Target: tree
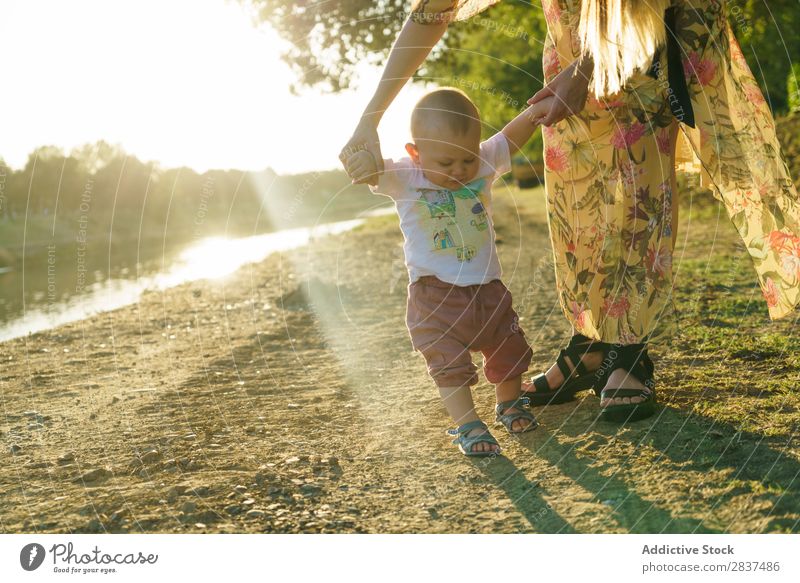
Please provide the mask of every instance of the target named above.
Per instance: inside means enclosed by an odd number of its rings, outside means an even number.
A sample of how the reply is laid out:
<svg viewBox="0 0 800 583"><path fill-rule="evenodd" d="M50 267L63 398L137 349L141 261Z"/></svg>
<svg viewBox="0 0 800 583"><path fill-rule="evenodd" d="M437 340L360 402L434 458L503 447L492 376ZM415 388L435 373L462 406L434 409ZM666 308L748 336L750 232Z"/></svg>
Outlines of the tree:
<svg viewBox="0 0 800 583"><path fill-rule="evenodd" d="M91 144L85 144L75 148L71 152L71 156L78 160L88 172L94 173L101 168L108 165L115 159L125 158L126 155L121 146L110 144L102 140Z"/></svg>
<svg viewBox="0 0 800 583"><path fill-rule="evenodd" d="M775 113L786 113L791 107L790 88L794 82L793 59L800 55L800 17L797 0L728 0L729 19L739 41L751 69L761 86Z"/></svg>
<svg viewBox="0 0 800 583"><path fill-rule="evenodd" d="M450 28L446 40L448 50L438 51L427 64L425 71L429 79L441 84L456 86L466 91L479 107L487 135L495 133L527 106L527 100L543 86L542 59L543 43L547 33L545 20L539 4L506 1L494 6L485 13ZM537 132L523 150L528 157L540 161L542 157L541 133Z"/></svg>
<svg viewBox="0 0 800 583"><path fill-rule="evenodd" d="M794 63L791 68L787 82L787 87L788 107L791 112L796 112L800 111L800 63Z"/></svg>
<svg viewBox="0 0 800 583"><path fill-rule="evenodd" d="M310 86L325 85L335 92L350 86L357 65L364 62L379 63L404 22L404 14L410 4L407 0L350 0L346 2L295 0L243 0L257 7L261 19L269 23L289 44L284 57L296 73L300 84Z"/></svg>
<svg viewBox="0 0 800 583"><path fill-rule="evenodd" d="M546 31L541 5L517 0L505 0L472 20L451 24L439 48L435 50L414 78L460 87L469 93L481 111L487 134L494 133L524 107L526 100L542 86L542 45ZM365 63L381 65L404 22L411 4L408 0L358 0L350 2L297 2L289 0L251 0L259 9L260 17L276 29L290 44L283 56L297 74L299 84L339 91L353 85L358 65ZM535 141L525 148L535 154L541 151L541 141Z"/></svg>
<svg viewBox="0 0 800 583"><path fill-rule="evenodd" d="M352 85L357 64L382 62L403 23L411 2L407 0L357 0L345 2L318 2L283 0L248 0L259 8L259 15L290 42L284 58L298 74L298 83L307 86L324 86L337 92ZM457 74L461 79L479 81L487 86L500 88L513 97L526 95L541 86L541 55L545 29L540 2L505 0L469 21L452 24L439 50L435 50L417 77L431 76L440 79ZM728 0L729 18L751 67L777 114L788 109L787 80L790 74L793 56L800 54L800 17L794 0ZM500 112L507 117L508 109L501 105ZM513 65L519 66L525 73L521 74ZM497 100L487 100L497 106Z"/></svg>
<svg viewBox="0 0 800 583"><path fill-rule="evenodd" d="M59 193L62 172L65 162L65 158L62 150L54 146L41 146L30 154L22 173L28 183L27 190L24 194L25 200L25 207L30 215L49 213L54 211Z"/></svg>

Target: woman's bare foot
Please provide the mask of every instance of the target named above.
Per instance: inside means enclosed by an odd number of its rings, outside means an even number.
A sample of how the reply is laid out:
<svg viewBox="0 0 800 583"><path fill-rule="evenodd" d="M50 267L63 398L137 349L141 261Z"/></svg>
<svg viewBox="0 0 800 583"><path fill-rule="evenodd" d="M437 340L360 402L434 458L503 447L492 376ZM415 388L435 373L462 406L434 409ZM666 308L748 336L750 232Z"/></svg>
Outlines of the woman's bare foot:
<svg viewBox="0 0 800 583"><path fill-rule="evenodd" d="M633 389L638 389L647 392L651 391L647 387L634 376L624 369L616 369L610 375L604 389L628 388ZM603 408L610 406L626 404L636 404L645 401L643 397L636 396L632 397L621 397L602 399L600 405Z"/></svg>
<svg viewBox="0 0 800 583"><path fill-rule="evenodd" d="M560 368L554 363L545 373L545 377L551 390L555 390L566 380ZM603 359L603 353L599 351L583 353L580 359L588 371L593 371L597 369L601 366ZM523 382L522 388L524 392L528 392L532 393L536 392L536 388L532 382ZM570 370L574 371L575 366L572 360L569 356L564 356Z"/></svg>

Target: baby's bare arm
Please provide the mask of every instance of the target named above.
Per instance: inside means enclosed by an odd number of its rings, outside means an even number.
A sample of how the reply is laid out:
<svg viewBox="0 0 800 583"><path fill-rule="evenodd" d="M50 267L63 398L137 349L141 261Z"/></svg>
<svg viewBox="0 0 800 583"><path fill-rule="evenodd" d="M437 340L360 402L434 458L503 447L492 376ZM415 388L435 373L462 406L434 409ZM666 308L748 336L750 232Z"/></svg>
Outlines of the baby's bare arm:
<svg viewBox="0 0 800 583"><path fill-rule="evenodd" d="M546 117L549 113L552 107L555 97L549 96L532 104L528 110L531 116L537 123Z"/></svg>
<svg viewBox="0 0 800 583"><path fill-rule="evenodd" d="M540 120L549 112L553 99L552 97L548 97L530 106L521 113L504 127L501 131L505 136L509 144L510 155L514 155L530 138L539 125Z"/></svg>

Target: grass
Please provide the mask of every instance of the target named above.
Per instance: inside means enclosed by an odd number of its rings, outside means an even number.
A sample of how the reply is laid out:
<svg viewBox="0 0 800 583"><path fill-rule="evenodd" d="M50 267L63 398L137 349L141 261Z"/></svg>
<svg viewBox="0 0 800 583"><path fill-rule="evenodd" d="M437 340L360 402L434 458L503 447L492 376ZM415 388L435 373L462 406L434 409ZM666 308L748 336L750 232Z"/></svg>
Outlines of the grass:
<svg viewBox="0 0 800 583"><path fill-rule="evenodd" d="M692 208L682 208L681 229L690 229L687 244L677 249L676 302L679 310L680 332L662 353L661 367L671 386L667 398L670 405L726 427L726 432L748 433L760 442L783 448L794 438L800 425L799 401L796 389L800 368L800 336L796 334L797 313L778 321L770 322L751 261L720 204L706 193L694 191ZM713 242L702 234L715 232ZM787 453L796 457L797 451ZM715 248L709 252L711 242Z"/></svg>

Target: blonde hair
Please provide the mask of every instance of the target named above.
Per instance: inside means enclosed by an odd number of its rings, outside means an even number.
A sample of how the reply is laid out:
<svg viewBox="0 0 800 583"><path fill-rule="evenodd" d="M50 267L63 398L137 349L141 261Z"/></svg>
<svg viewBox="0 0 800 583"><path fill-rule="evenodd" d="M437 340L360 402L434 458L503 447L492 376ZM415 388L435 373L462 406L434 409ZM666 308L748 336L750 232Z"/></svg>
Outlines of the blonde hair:
<svg viewBox="0 0 800 583"><path fill-rule="evenodd" d="M600 97L618 92L631 76L651 63L654 53L666 40L664 13L671 0L582 0L582 5L578 33L584 55L592 57L594 62L592 89L596 96Z"/></svg>

